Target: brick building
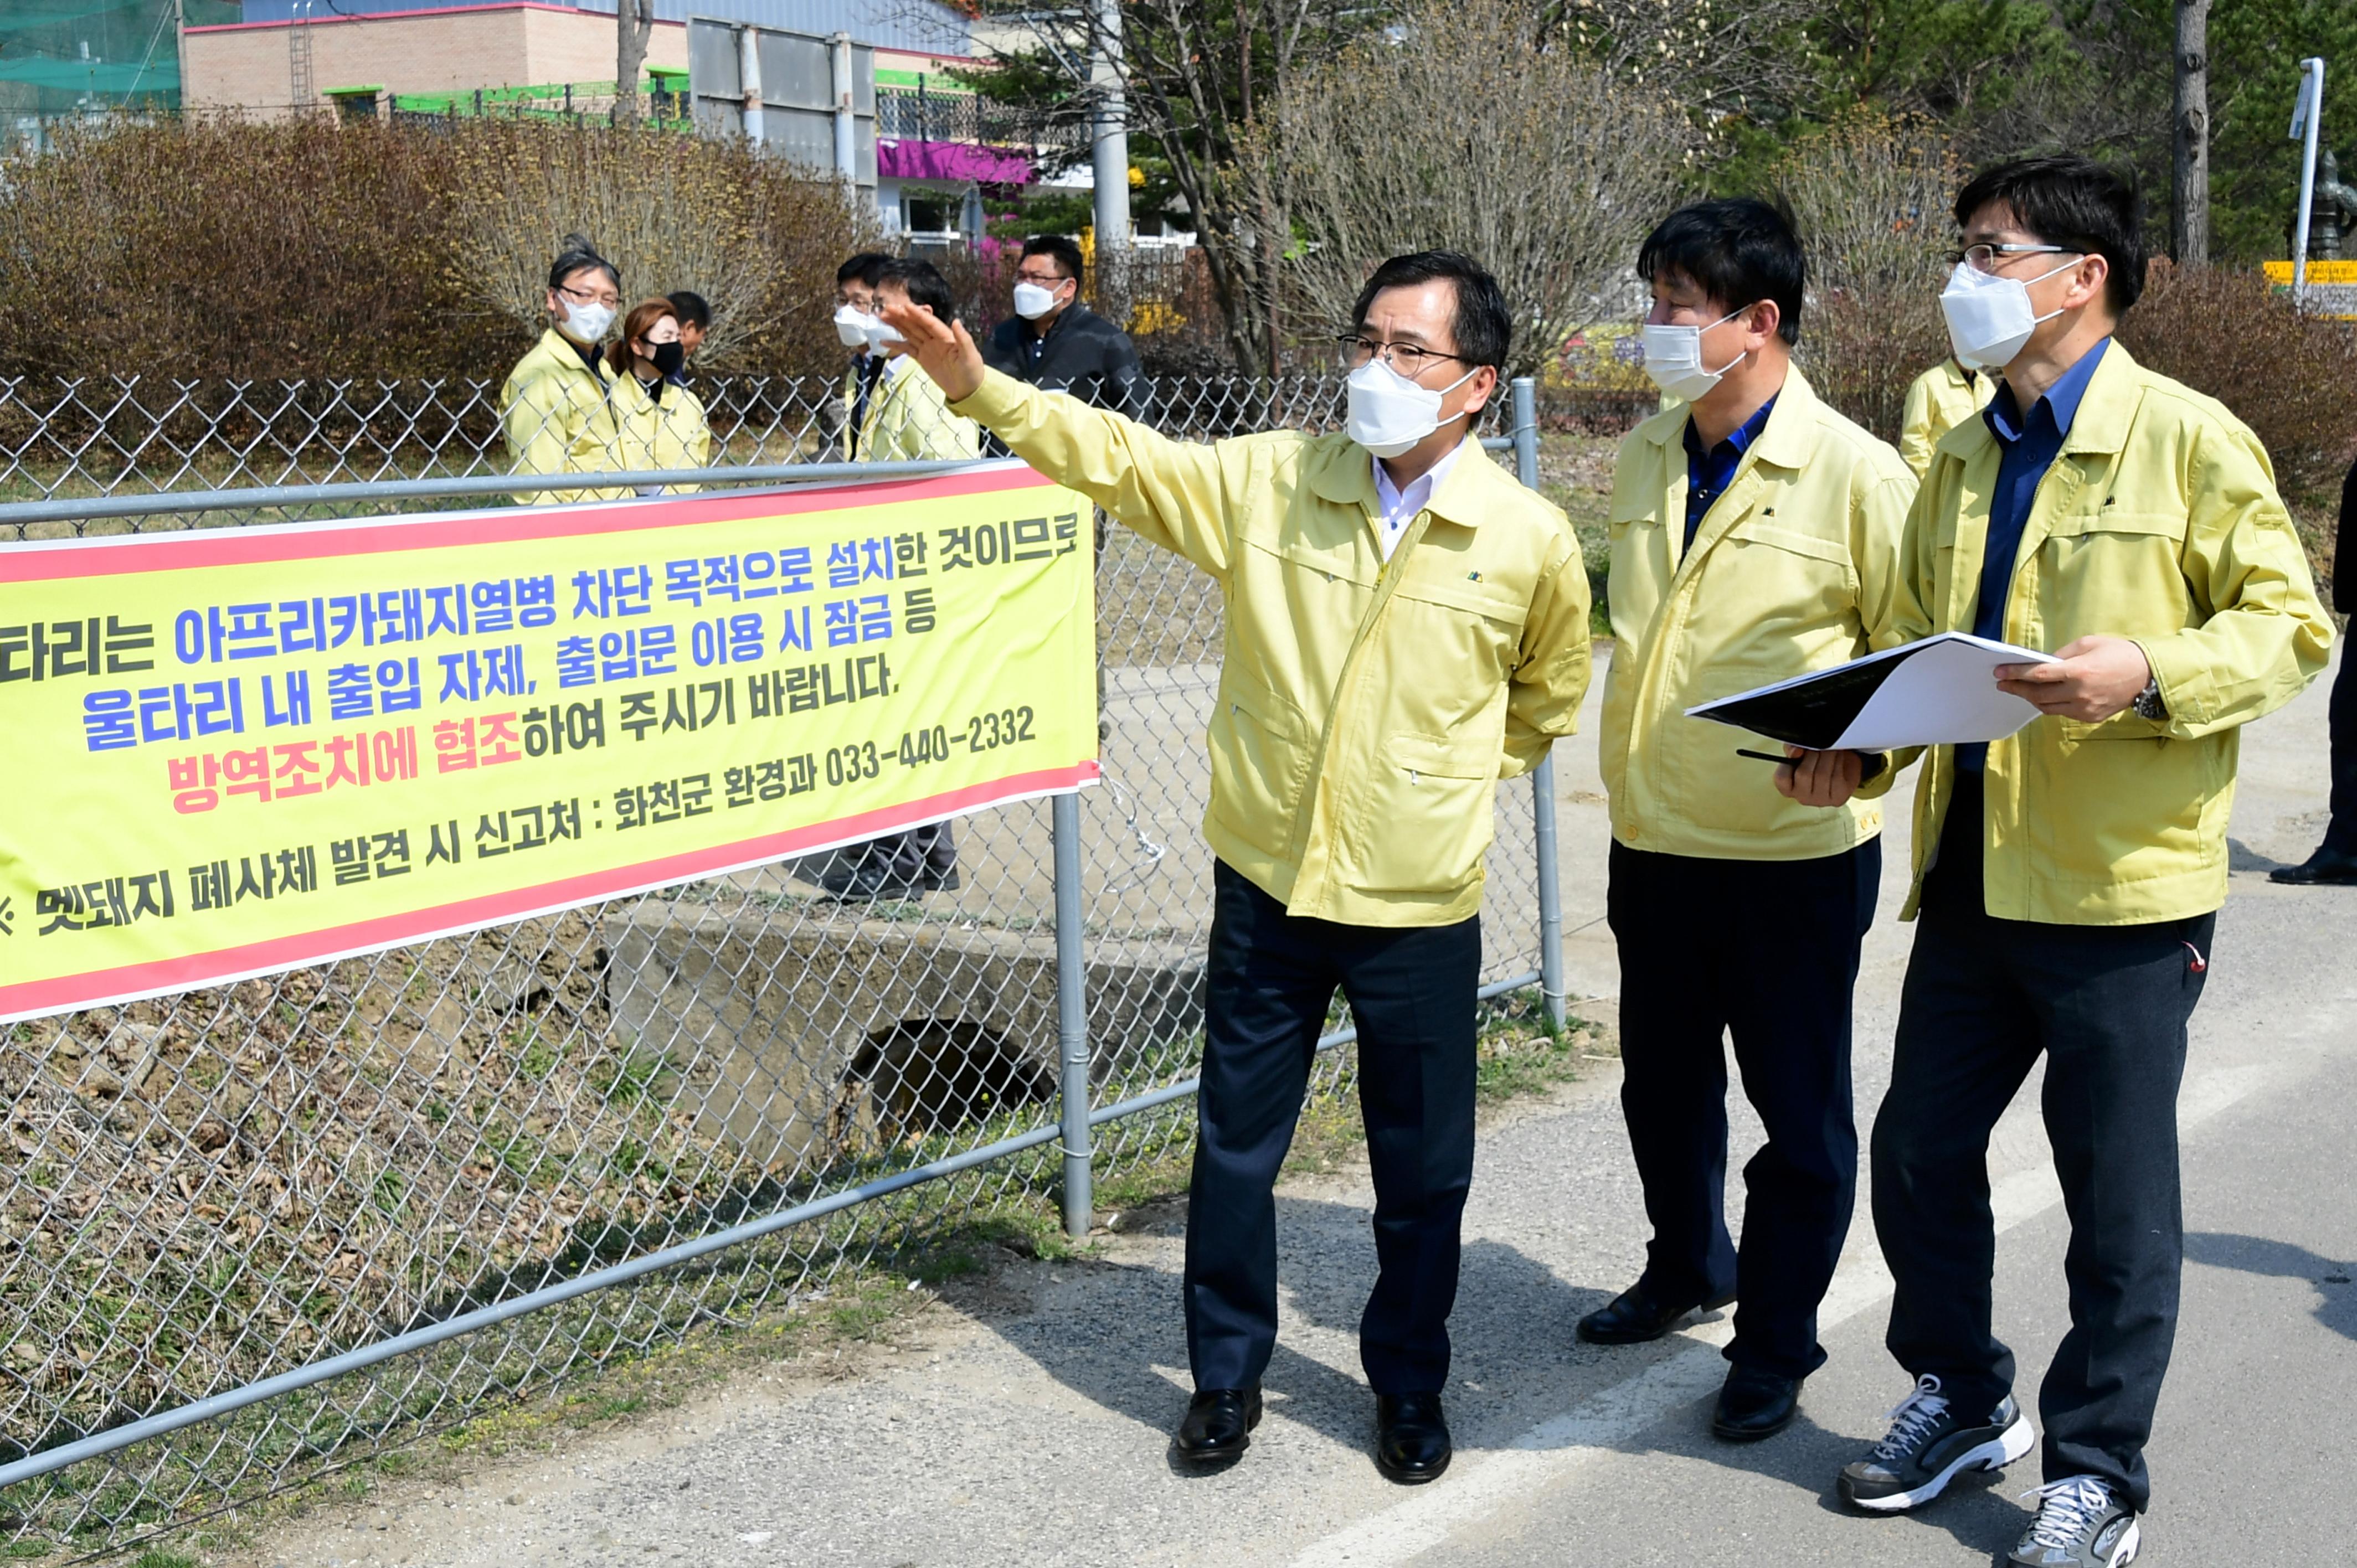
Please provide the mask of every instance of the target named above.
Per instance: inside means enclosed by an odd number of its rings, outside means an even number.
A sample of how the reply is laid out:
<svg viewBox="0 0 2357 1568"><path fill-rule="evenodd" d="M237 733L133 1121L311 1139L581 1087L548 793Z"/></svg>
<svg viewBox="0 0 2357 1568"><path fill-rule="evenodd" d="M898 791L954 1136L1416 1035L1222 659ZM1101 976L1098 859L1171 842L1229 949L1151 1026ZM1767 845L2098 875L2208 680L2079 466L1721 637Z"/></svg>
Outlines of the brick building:
<svg viewBox="0 0 2357 1568"><path fill-rule="evenodd" d="M241 21L183 27L180 39L181 102L188 111L268 118L332 108L352 117L475 114L604 118L615 102L616 27L611 0L243 0ZM823 38L845 35L873 48L875 160L859 183L872 189L883 227L924 246L972 244L984 233L984 188L1005 191L1049 178L1086 188L1085 131L1064 131L1061 158L1029 145L1030 131L984 104L951 72L986 53L965 15L936 0L652 0L656 17L640 81L632 87L651 112L665 118L688 113L691 16Z"/></svg>
<svg viewBox="0 0 2357 1568"><path fill-rule="evenodd" d="M612 15L532 0L500 0L497 3L410 8L347 16L317 7L298 18L253 19L231 25L187 27L183 34L182 102L190 111L233 111L265 119L286 115L299 101L311 107L339 105L348 113L379 113L394 96L469 94L479 90L583 87L582 104L603 113L612 96L616 63L616 25ZM683 21L657 20L647 49L648 67L683 74L687 67L686 28Z"/></svg>

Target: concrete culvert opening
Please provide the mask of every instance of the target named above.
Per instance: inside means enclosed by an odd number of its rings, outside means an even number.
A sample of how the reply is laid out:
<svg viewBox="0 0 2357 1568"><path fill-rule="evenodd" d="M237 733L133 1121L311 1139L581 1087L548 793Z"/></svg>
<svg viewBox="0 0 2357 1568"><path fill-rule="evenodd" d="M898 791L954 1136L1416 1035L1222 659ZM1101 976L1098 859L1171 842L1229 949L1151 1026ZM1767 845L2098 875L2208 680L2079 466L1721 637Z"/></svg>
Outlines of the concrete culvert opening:
<svg viewBox="0 0 2357 1568"><path fill-rule="evenodd" d="M1056 1075L986 1026L957 1016L906 1019L869 1035L841 1076L834 1131L838 1146L872 1138L884 1143L899 1143L978 1122L1018 1105L1052 1101L1057 1092Z"/></svg>

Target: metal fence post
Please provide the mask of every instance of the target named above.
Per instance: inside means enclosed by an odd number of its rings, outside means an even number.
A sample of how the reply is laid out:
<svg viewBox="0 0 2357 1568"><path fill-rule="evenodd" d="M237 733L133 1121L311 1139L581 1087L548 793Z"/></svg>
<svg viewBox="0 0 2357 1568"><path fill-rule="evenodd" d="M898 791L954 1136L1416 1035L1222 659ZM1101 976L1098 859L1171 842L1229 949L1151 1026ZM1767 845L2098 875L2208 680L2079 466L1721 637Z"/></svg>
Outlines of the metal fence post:
<svg viewBox="0 0 2357 1568"><path fill-rule="evenodd" d="M1557 827L1552 756L1541 762L1532 774L1534 841L1540 910L1540 962L1542 992L1548 1017L1557 1031L1566 1026L1567 1013L1562 944L1563 924L1558 871ZM1523 376L1512 381L1511 389L1517 477L1526 487L1536 489L1539 484L1538 443L1534 381Z"/></svg>
<svg viewBox="0 0 2357 1568"><path fill-rule="evenodd" d="M1062 1208L1066 1234L1078 1239L1087 1234L1093 1219L1091 1120L1092 1067L1085 991L1080 815L1078 796L1068 792L1055 796L1052 804L1057 984L1060 1071L1060 1117L1063 1162Z"/></svg>

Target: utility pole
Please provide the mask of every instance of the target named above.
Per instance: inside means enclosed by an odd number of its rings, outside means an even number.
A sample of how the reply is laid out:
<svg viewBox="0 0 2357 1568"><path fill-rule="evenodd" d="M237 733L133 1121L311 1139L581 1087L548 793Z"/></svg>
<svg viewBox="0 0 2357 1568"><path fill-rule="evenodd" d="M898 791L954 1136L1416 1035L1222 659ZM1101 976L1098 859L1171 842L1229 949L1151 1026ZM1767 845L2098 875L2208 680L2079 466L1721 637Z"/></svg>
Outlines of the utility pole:
<svg viewBox="0 0 2357 1568"><path fill-rule="evenodd" d="M2207 27L2211 0L2176 0L2175 73L2172 177L2172 254L2180 266L2205 267L2210 251L2210 210Z"/></svg>
<svg viewBox="0 0 2357 1568"><path fill-rule="evenodd" d="M834 115L833 119L834 172L844 186L846 201L853 201L857 177L856 122L856 76L852 38L848 32L837 32L830 36L828 54Z"/></svg>
<svg viewBox="0 0 2357 1568"><path fill-rule="evenodd" d="M1092 76L1096 103L1092 145L1093 219L1099 299L1116 326L1127 327L1131 226L1128 177L1129 161L1125 103L1123 86L1121 0L1099 0Z"/></svg>
<svg viewBox="0 0 2357 1568"><path fill-rule="evenodd" d="M2292 258L2294 309L2304 309L2307 288L2308 252L2311 220L2324 83L2325 61L2319 57L2302 60L2302 81L2290 128L2290 138L2303 144Z"/></svg>
<svg viewBox="0 0 2357 1568"><path fill-rule="evenodd" d="M765 127L758 26L748 23L737 29L740 85L742 96L741 133L759 150L765 140Z"/></svg>

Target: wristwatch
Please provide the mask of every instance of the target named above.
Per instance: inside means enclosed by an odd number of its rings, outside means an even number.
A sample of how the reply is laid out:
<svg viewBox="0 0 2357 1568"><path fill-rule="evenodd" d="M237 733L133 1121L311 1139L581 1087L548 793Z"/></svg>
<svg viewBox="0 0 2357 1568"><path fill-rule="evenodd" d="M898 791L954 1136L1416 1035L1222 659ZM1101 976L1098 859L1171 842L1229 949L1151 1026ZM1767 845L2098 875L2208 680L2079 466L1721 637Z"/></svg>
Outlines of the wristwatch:
<svg viewBox="0 0 2357 1568"><path fill-rule="evenodd" d="M2148 681L2145 688L2136 695L2132 703L2133 711L2139 716L2150 721L2165 721L2169 715L2161 696L2157 676Z"/></svg>

